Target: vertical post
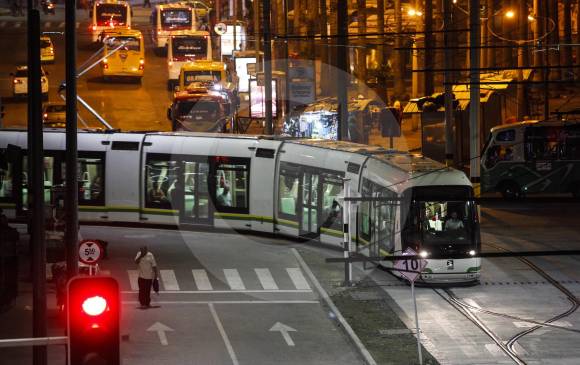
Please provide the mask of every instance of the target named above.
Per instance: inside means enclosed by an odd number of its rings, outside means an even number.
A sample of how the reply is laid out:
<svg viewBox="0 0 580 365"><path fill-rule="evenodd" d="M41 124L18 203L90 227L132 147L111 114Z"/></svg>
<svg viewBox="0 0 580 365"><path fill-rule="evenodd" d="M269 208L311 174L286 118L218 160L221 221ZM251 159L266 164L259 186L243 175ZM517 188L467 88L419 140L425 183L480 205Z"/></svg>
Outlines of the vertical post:
<svg viewBox="0 0 580 365"><path fill-rule="evenodd" d="M470 20L470 104L469 108L470 146L470 175L471 181L474 185L475 195L479 195L480 167L479 159L480 147L480 138L479 134L480 122L480 42L480 4L479 0L470 0L469 14Z"/></svg>
<svg viewBox="0 0 580 365"><path fill-rule="evenodd" d="M415 280L411 281L411 289L413 302L414 306L415 318L416 326L417 342L418 350L419 364L422 365L423 363L422 355L421 340L420 338L421 336L418 317L418 313L416 299L414 287L414 281Z"/></svg>
<svg viewBox="0 0 580 365"><path fill-rule="evenodd" d="M270 17L271 19L270 2L271 1L267 0L263 2L263 33L264 65L265 93L266 134L271 136L274 132L272 113L273 113L272 106L272 60L271 37L270 30L271 26ZM254 0L256 4L259 1Z"/></svg>
<svg viewBox="0 0 580 365"><path fill-rule="evenodd" d="M284 59L285 81L285 114L285 118L288 118L290 111L290 101L289 64L289 55L288 32L288 0L283 0L284 36L286 37L284 40Z"/></svg>
<svg viewBox="0 0 580 365"><path fill-rule="evenodd" d="M452 166L454 162L454 137L453 133L454 113L453 103L452 82L454 81L450 70L453 66L452 60L453 56L453 52L450 47L451 45L451 35L450 35L452 19L452 7L451 0L443 0L444 32L444 39L445 55L444 60L445 64L444 79L444 85L445 127L445 160L447 166Z"/></svg>
<svg viewBox="0 0 580 365"><path fill-rule="evenodd" d="M28 151L30 208L32 280L33 284L33 337L47 337L46 317L47 312L46 303L46 259L44 219L43 137L42 114L42 100L40 50L40 15L38 10L32 8L32 1L28 1L28 101L29 105L28 126ZM47 351L46 346L34 346L33 351L33 365L47 365Z"/></svg>
<svg viewBox="0 0 580 365"><path fill-rule="evenodd" d="M337 62L337 90L338 112L338 117L337 140L348 140L348 125L347 84L348 50L347 45L348 23L348 5L347 0L337 0Z"/></svg>
<svg viewBox="0 0 580 365"><path fill-rule="evenodd" d="M65 236L67 275L69 279L75 276L78 271L78 252L77 248L78 242L78 191L77 158L77 85L76 62L76 31L75 27L76 19L76 0L66 0L65 13L65 32L66 52L65 56L66 80L66 172L65 210L66 214Z"/></svg>
<svg viewBox="0 0 580 365"><path fill-rule="evenodd" d="M550 65L549 49L548 45L550 41L551 37L547 37L543 40L545 44L544 47L544 70L543 74L544 82L544 120L548 120L550 112L549 101L549 87ZM545 0L544 3L544 10L545 18L544 31L549 33L550 29L550 20L549 16L550 12L550 6L549 1ZM552 30L556 32L556 29Z"/></svg>
<svg viewBox="0 0 580 365"><path fill-rule="evenodd" d="M402 21L401 4L401 0L394 0L394 7L395 29L395 49L396 47L394 59L395 68L394 93L396 98L400 99L406 92L405 67L403 60L403 51L399 49L402 47L401 35L402 31Z"/></svg>
<svg viewBox="0 0 580 365"><path fill-rule="evenodd" d="M424 68L427 70L424 74L423 86L425 95L432 95L434 91L434 75L432 70L434 63L434 50L431 48L435 46L433 32L433 0L425 1L424 6L424 44L425 48L424 57Z"/></svg>
<svg viewBox="0 0 580 365"><path fill-rule="evenodd" d="M346 199L350 197L350 179L344 179L343 182L344 195L345 199L343 205L343 252L344 258L348 260L350 256L351 246L350 221L350 213L351 209L350 202ZM349 261L345 261L345 286L349 286L352 282L352 263Z"/></svg>

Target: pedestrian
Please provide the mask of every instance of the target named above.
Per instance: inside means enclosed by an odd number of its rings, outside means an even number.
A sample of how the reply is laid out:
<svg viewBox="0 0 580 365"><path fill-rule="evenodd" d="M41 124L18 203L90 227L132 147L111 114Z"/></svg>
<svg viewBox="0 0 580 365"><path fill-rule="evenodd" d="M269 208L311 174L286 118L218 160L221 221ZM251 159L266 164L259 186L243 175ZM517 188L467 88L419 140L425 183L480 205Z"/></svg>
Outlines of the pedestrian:
<svg viewBox="0 0 580 365"><path fill-rule="evenodd" d="M153 281L157 280L158 274L157 266L155 258L153 254L149 252L147 246L142 246L137 254L135 258L135 262L138 266L139 275L138 276L139 300L142 309L150 308L151 296L151 292Z"/></svg>

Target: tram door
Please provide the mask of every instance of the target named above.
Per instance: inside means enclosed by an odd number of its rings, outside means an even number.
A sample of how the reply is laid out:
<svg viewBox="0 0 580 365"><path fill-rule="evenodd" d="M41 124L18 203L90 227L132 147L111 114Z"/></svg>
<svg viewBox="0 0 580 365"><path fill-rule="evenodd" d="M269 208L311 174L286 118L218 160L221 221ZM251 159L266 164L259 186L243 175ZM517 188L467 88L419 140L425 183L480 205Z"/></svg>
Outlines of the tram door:
<svg viewBox="0 0 580 365"><path fill-rule="evenodd" d="M320 186L320 175L309 171L304 171L302 176L301 193L302 191L300 226L300 235L308 237L315 237L319 236L319 225L320 211L319 206Z"/></svg>
<svg viewBox="0 0 580 365"><path fill-rule="evenodd" d="M181 223L211 224L211 220L212 214L208 189L209 165L207 162L188 161L182 161L182 176L180 177L183 185L183 200L181 206L180 219Z"/></svg>

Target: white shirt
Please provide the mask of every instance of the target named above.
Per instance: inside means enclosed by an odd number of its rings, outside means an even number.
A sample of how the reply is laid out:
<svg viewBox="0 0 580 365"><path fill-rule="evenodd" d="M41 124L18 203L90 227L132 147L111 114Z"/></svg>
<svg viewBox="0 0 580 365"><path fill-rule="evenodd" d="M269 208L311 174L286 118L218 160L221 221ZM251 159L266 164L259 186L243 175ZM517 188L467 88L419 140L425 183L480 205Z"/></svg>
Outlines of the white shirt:
<svg viewBox="0 0 580 365"><path fill-rule="evenodd" d="M139 278L147 279L151 280L155 278L155 271L152 269L157 266L154 256L150 251L143 257L142 257L138 264L139 274ZM135 261L142 253L138 252L135 258Z"/></svg>

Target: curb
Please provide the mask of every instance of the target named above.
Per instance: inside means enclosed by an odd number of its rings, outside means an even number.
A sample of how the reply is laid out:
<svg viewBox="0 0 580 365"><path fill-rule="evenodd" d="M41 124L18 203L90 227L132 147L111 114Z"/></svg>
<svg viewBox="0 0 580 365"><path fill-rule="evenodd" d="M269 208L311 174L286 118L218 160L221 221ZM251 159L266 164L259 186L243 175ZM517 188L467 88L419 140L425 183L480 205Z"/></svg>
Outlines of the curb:
<svg viewBox="0 0 580 365"><path fill-rule="evenodd" d="M292 252L298 261L300 265L314 285L319 294L334 314L344 330L351 340L365 361L367 365L377 365L375 360L352 328L344 318L341 313L330 298L328 294L319 282L299 253L295 248L291 248Z"/></svg>

